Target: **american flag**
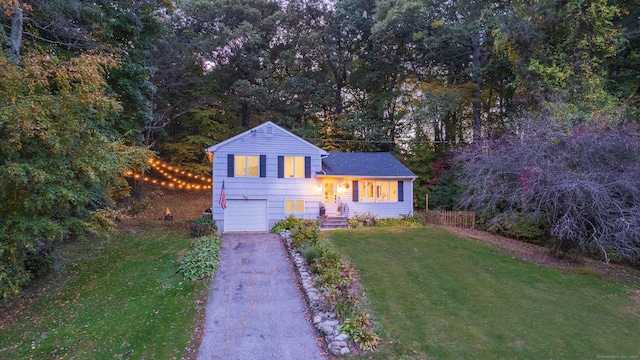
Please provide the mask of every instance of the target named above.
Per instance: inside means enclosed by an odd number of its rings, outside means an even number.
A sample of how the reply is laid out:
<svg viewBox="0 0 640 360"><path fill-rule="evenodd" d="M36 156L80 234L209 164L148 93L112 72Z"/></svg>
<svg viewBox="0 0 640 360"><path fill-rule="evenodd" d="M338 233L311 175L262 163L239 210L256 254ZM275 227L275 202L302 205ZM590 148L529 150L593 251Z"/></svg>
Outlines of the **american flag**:
<svg viewBox="0 0 640 360"><path fill-rule="evenodd" d="M219 204L223 210L226 209L226 195L224 182L223 180L222 188L220 194Z"/></svg>

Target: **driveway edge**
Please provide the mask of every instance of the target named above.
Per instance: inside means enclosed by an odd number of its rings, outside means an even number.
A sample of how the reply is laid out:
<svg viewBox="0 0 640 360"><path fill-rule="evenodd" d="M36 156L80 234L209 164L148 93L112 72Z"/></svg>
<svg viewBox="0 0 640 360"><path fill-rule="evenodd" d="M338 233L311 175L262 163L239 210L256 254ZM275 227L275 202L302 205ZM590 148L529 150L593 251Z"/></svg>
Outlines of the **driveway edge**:
<svg viewBox="0 0 640 360"><path fill-rule="evenodd" d="M291 247L290 231L284 230L279 234L290 260L295 266L297 276L296 277L299 286L304 294L305 302L312 316L312 322L315 328L322 334L325 341L325 345L329 353L334 356L341 356L349 354L351 351L349 344L350 336L340 332L340 323L335 312L328 310L330 306L322 292L313 286L313 278L308 269L308 265L305 258L299 253Z"/></svg>

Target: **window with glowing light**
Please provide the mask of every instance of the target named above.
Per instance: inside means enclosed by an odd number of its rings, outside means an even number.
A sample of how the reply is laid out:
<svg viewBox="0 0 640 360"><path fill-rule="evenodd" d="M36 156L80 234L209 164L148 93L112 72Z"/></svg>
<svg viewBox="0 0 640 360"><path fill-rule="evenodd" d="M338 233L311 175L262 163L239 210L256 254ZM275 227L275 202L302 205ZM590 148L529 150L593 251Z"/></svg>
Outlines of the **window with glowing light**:
<svg viewBox="0 0 640 360"><path fill-rule="evenodd" d="M398 188L397 190L398 183L395 181L359 181L359 202L398 202Z"/></svg>
<svg viewBox="0 0 640 360"><path fill-rule="evenodd" d="M235 177L259 177L259 165L260 163L259 156L235 155Z"/></svg>
<svg viewBox="0 0 640 360"><path fill-rule="evenodd" d="M305 178L305 161L304 157L290 156L284 156L284 176L287 178Z"/></svg>
<svg viewBox="0 0 640 360"><path fill-rule="evenodd" d="M305 205L305 201L303 200L285 200L285 213L288 214L302 214L304 213Z"/></svg>

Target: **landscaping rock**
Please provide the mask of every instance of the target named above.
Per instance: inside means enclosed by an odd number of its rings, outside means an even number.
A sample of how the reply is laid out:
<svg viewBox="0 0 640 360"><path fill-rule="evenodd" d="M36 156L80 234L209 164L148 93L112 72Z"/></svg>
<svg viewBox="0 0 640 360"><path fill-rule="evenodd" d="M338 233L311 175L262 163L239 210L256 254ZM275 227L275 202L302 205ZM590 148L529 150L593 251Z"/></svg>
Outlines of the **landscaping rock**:
<svg viewBox="0 0 640 360"><path fill-rule="evenodd" d="M340 333L340 324L334 311L324 311L327 307L328 302L320 290L315 288L313 275L309 273L307 263L303 256L290 247L291 242L289 230L283 230L280 235L286 246L287 252L295 265L301 286L304 291L308 306L312 314L312 321L314 326L323 334L329 353L335 356L341 356L351 353L348 344L350 337L346 334Z"/></svg>

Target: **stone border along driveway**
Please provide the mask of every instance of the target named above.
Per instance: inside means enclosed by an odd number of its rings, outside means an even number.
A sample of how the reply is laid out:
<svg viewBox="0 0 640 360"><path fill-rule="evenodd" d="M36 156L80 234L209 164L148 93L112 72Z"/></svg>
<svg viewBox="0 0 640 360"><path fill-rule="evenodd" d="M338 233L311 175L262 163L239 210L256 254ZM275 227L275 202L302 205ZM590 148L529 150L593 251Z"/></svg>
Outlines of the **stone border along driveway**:
<svg viewBox="0 0 640 360"><path fill-rule="evenodd" d="M307 299L308 305L313 314L313 324L324 336L329 351L332 355L337 356L349 354L350 350L348 344L350 338L349 335L341 333L339 329L340 325L335 312L323 312L322 309L328 308L326 299L320 290L313 286L313 278L309 272L306 260L303 256L290 246L290 231L284 230L280 234L284 241L289 255L296 267L302 287Z"/></svg>

